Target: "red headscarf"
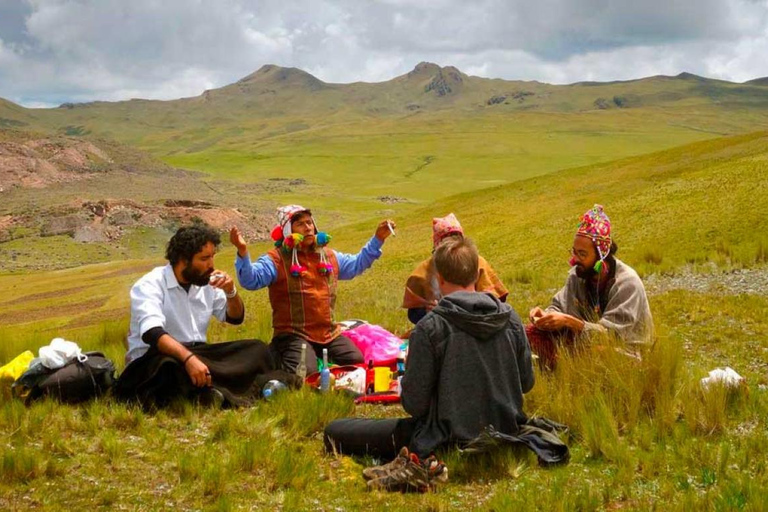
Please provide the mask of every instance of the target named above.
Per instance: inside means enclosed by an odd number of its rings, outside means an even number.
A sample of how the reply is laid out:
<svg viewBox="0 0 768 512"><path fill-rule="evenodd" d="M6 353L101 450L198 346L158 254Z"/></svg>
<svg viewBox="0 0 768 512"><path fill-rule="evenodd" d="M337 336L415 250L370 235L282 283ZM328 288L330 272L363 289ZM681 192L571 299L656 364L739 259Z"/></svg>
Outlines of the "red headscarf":
<svg viewBox="0 0 768 512"><path fill-rule="evenodd" d="M463 230L461 225L456 217L452 212L445 217L441 218L433 218L433 248L436 248L444 238L454 234L460 234L463 236Z"/></svg>

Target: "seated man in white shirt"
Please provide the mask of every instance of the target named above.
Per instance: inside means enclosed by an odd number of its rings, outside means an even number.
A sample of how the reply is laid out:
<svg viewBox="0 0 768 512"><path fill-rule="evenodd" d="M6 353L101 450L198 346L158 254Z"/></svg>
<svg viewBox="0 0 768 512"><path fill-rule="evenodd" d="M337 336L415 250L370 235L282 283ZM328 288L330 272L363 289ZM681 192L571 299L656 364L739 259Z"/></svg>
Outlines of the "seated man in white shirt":
<svg viewBox="0 0 768 512"><path fill-rule="evenodd" d="M273 364L265 344L257 340L247 340L207 345L206 334L211 317L232 324L243 323L245 309L232 278L224 271L215 269L214 257L221 240L219 234L207 225L197 224L180 228L170 240L166 252L167 265L155 268L136 282L131 290L131 320L125 369L116 386L116 396L128 400L136 399L146 405L163 406L177 397L198 399L203 402L237 405L250 402L256 397L267 377L275 377L289 384L295 384L289 375L273 375Z"/></svg>

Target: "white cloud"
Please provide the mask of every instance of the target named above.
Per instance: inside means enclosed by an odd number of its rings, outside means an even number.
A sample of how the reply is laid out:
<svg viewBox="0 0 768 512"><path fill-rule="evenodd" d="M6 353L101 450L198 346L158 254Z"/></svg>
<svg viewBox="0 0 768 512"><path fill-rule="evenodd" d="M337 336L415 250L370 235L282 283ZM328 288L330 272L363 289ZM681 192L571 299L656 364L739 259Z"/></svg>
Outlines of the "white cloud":
<svg viewBox="0 0 768 512"><path fill-rule="evenodd" d="M0 67L10 66L13 65L18 58L16 54L9 49L7 49L2 39L0 39Z"/></svg>
<svg viewBox="0 0 768 512"><path fill-rule="evenodd" d="M762 36L748 39L743 39L732 45L722 45L718 50L711 53L705 59L706 67L713 77L737 81L745 81L760 76L768 76L768 71L766 64L768 53L768 28L766 28Z"/></svg>
<svg viewBox="0 0 768 512"><path fill-rule="evenodd" d="M513 79L534 79L557 83L635 78L655 74L676 74L682 71L740 81L768 74L768 0L649 0L640 3L635 0L477 0L406 1L402 0L260 0L131 0L0 0L0 96L29 105L101 99L114 100L138 97L165 99L199 94L205 89L226 85L268 63L302 68L330 82L381 81L406 72L421 60L453 65L472 75Z"/></svg>

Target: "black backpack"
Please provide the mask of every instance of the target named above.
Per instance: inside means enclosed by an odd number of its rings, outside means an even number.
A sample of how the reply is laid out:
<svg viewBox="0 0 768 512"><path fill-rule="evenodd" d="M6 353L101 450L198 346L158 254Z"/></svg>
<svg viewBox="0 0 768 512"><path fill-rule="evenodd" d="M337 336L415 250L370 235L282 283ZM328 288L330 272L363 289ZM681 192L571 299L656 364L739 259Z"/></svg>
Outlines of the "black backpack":
<svg viewBox="0 0 768 512"><path fill-rule="evenodd" d="M53 371L39 364L29 369L14 383L12 388L14 396L20 398L28 405L33 401L43 397L49 396L65 403L79 403L104 394L113 386L115 379L115 368L113 363L100 352L86 352L87 360L82 362L75 359L64 366Z"/></svg>

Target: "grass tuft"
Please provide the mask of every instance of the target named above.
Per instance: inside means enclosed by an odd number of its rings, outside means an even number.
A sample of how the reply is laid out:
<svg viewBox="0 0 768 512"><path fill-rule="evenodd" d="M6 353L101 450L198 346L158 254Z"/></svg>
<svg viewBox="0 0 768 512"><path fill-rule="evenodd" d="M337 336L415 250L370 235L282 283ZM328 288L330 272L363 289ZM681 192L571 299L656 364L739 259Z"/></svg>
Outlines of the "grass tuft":
<svg viewBox="0 0 768 512"><path fill-rule="evenodd" d="M6 482L26 483L38 477L44 471L40 454L35 450L22 446L15 446L4 449L2 456L2 480Z"/></svg>
<svg viewBox="0 0 768 512"><path fill-rule="evenodd" d="M663 260L663 255L661 249L657 247L653 247L645 250L642 254L642 260L647 263L655 265L660 265Z"/></svg>

